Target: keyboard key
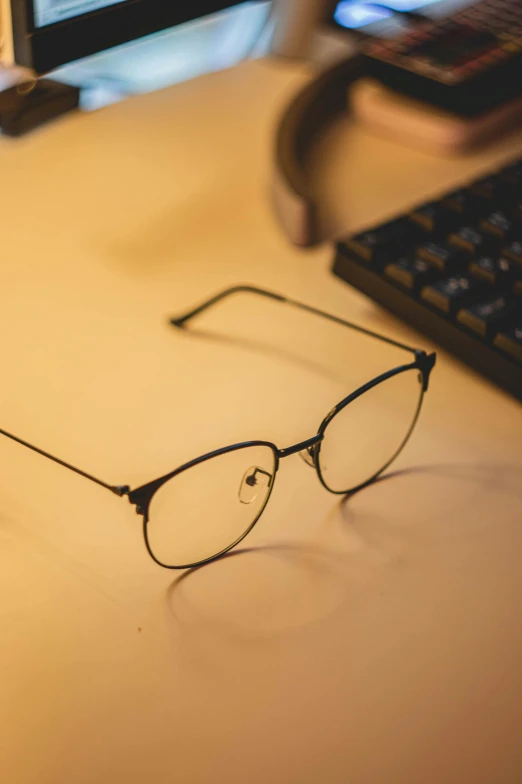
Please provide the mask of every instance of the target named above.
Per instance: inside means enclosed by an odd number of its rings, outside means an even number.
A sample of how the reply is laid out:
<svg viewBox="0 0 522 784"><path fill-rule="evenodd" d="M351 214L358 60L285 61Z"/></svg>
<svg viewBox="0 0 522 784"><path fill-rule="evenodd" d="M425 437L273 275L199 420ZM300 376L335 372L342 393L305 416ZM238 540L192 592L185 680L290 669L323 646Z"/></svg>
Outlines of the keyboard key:
<svg viewBox="0 0 522 784"><path fill-rule="evenodd" d="M436 235L447 234L457 223L459 219L454 213L448 210L439 202L432 202L420 206L408 216L410 221L417 225L428 234Z"/></svg>
<svg viewBox="0 0 522 784"><path fill-rule="evenodd" d="M422 288L421 298L435 307L448 315L453 315L460 309L475 299L483 292L483 288L478 281L465 277L452 277Z"/></svg>
<svg viewBox="0 0 522 784"><path fill-rule="evenodd" d="M451 246L461 249L472 256L476 256L479 252L483 252L495 245L495 241L493 237L478 229L472 226L463 226L455 232L451 234L448 241Z"/></svg>
<svg viewBox="0 0 522 784"><path fill-rule="evenodd" d="M486 207L488 202L498 204L505 200L509 193L509 187L505 180L498 175L489 175L473 182L469 189L471 196L477 200L479 205L484 204Z"/></svg>
<svg viewBox="0 0 522 784"><path fill-rule="evenodd" d="M419 232L412 223L404 218L401 218L378 227L359 234L345 241L345 247L364 261L378 266L395 259L414 245Z"/></svg>
<svg viewBox="0 0 522 784"><path fill-rule="evenodd" d="M457 315L457 321L482 336L483 338L488 340L492 338L494 334L508 324L515 314L516 309L514 304L510 302L504 297L497 297L497 298L472 305L459 311Z"/></svg>
<svg viewBox="0 0 522 784"><path fill-rule="evenodd" d="M497 334L494 340L494 345L517 360L522 364L522 320L519 324Z"/></svg>
<svg viewBox="0 0 522 784"><path fill-rule="evenodd" d="M514 232L519 229L520 221L513 218L509 217L505 211L495 211L480 222L480 229L486 233L494 236L505 242L510 239Z"/></svg>
<svg viewBox="0 0 522 784"><path fill-rule="evenodd" d="M522 268L522 242L518 240L512 242L502 250L502 258L503 258L515 264L518 268Z"/></svg>
<svg viewBox="0 0 522 784"><path fill-rule="evenodd" d="M443 207L454 213L462 222L466 222L474 218L479 216L479 210L477 206L477 200L471 195L467 189L460 189L448 194L440 201ZM485 213L487 210L487 206L483 205Z"/></svg>
<svg viewBox="0 0 522 784"><path fill-rule="evenodd" d="M403 258L396 262L386 266L385 271L385 275L411 291L417 294L422 287L439 276L437 270L426 261L416 257L412 259Z"/></svg>
<svg viewBox="0 0 522 784"><path fill-rule="evenodd" d="M463 271L469 258L466 253L446 243L437 244L429 242L417 247L417 255L419 258L427 261L439 270L450 274L460 269Z"/></svg>
<svg viewBox="0 0 522 784"><path fill-rule="evenodd" d="M499 259L489 256L484 256L470 263L469 268L469 273L475 278L483 281L493 286L508 287L512 284L517 272L515 264L507 259L502 257Z"/></svg>

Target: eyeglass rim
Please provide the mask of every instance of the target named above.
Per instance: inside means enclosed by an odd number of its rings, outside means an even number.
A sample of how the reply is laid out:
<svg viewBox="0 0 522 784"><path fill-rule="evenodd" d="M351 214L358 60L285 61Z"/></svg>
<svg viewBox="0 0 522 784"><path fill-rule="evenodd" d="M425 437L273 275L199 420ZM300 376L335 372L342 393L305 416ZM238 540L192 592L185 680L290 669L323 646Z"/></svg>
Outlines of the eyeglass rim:
<svg viewBox="0 0 522 784"><path fill-rule="evenodd" d="M331 419L335 416L347 405L365 393L386 380L400 373L410 369L416 369L421 372L423 381L423 392L427 391L431 372L435 364L435 355L419 351L414 362L398 366L375 377L352 392L337 404L326 416L319 427L318 434L324 435L324 432Z"/></svg>
<svg viewBox="0 0 522 784"><path fill-rule="evenodd" d="M228 446L208 453L186 463L166 476L139 489L144 490L149 489L145 507L138 506L137 513L143 515L143 534L146 548L151 558L161 567L172 570L182 570L202 566L219 558L238 545L252 530L257 523L264 511L273 491L275 480L279 466L279 451L275 444L265 441L249 441ZM274 460L274 469L268 492L262 505L253 521L241 535L231 544L214 554L203 559L180 565L170 565L163 562L155 555L149 540L148 527L151 518L149 516L150 506L156 493L167 483L187 470L210 460L233 452L253 447L266 447L271 450Z"/></svg>
<svg viewBox="0 0 522 784"><path fill-rule="evenodd" d="M431 366L426 369L419 365L418 360L405 366L401 366L382 374L358 389L348 396L332 410L322 422L318 432L321 436L321 439L314 448L313 460L315 469L320 482L327 491L335 495L346 495L362 489L373 482L392 464L402 451L408 442L418 421L427 387ZM402 442L387 462L367 480L347 489L341 490L335 490L328 486L321 470L320 459L321 447L329 424L350 404L367 392L394 377L409 371L419 371L422 377L419 399L411 424Z"/></svg>

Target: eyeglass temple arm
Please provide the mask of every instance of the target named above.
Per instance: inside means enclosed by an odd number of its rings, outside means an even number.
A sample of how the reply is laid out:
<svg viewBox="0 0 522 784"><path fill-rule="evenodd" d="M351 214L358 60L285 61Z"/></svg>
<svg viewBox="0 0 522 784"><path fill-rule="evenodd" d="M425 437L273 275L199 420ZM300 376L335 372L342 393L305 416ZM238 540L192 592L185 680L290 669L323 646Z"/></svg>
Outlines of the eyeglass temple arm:
<svg viewBox="0 0 522 784"><path fill-rule="evenodd" d="M121 497L128 494L131 489L127 486L113 486L66 462L7 432L7 431L0 429L0 434L20 444L50 460L87 479L101 486L115 494Z"/></svg>
<svg viewBox="0 0 522 784"><path fill-rule="evenodd" d="M249 293L258 295L291 305L313 314L320 316L342 326L347 327L363 334L412 353L416 355L416 349L352 323L333 315L292 299L258 287L247 285L240 285L223 290L187 313L170 319L170 323L179 328L184 328L189 321L222 300L236 293Z"/></svg>

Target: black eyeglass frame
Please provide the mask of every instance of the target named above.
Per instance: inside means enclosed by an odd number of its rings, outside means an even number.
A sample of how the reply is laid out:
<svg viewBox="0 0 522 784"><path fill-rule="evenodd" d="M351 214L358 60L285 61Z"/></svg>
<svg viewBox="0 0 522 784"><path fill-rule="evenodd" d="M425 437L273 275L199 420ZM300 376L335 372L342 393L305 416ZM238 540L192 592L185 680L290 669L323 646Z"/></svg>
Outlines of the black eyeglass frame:
<svg viewBox="0 0 522 784"><path fill-rule="evenodd" d="M414 361L394 368L376 377L349 394L332 409L321 423L317 432L313 437L288 447L281 449L271 442L259 440L237 443L208 453L186 463L165 475L133 490L127 485L112 485L70 464L2 429L1 434L64 467L103 487L120 497L126 496L131 504L135 506L137 514L143 516L143 532L146 548L152 559L161 567L173 570L185 569L206 564L224 555L240 543L252 530L263 513L270 498L281 459L301 452L307 455L325 489L334 494L344 495L371 484L397 457L407 443L418 419L424 396L428 388L430 375L436 361L436 354L413 348L305 304L258 287L244 285L227 288L184 315L170 320L170 324L181 329L185 328L189 321L220 301L235 293L251 293L289 304L414 354ZM202 463L228 453L257 446L270 448L274 456L274 471L264 504L251 524L234 542L214 555L196 562L180 565L163 564L154 554L148 538L149 509L155 494L169 481L185 471ZM422 378L422 387L418 405L411 425L404 439L396 452L375 474L355 487L340 491L333 490L327 485L321 472L319 459L321 444L328 426L345 407L365 393L394 376L412 370L418 370Z"/></svg>

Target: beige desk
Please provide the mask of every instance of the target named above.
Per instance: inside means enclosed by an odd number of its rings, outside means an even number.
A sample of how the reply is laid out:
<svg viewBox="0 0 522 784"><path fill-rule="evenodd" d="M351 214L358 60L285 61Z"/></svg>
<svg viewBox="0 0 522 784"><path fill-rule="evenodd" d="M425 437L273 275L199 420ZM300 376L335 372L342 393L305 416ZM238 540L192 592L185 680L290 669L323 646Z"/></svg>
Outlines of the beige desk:
<svg viewBox="0 0 522 784"><path fill-rule="evenodd" d="M307 784L514 784L522 780L522 634L520 620L522 529L522 421L519 404L442 353L416 434L396 467L401 472L344 502L326 492L297 455L283 462L270 505L255 530L233 556L191 573L172 573L156 567L144 549L139 518L118 498L6 440L0 441L0 780L6 784L157 784L215 782ZM324 414L355 384L396 363L396 354L274 304L238 298L198 322L199 335L176 333L166 325L166 316L227 285L244 280L272 288L422 346L428 343L329 274L330 248L302 253L288 246L274 222L267 200L269 144L276 114L306 74L288 65L253 63L86 116L71 117L24 140L0 142L2 240L0 329L2 336L1 425L113 482L136 486L207 450L248 438L270 438L282 447L312 435ZM342 182L353 227L415 196L487 164L486 158L461 162L455 168L341 127L335 142L347 145ZM521 139L491 156L501 158L522 147Z"/></svg>

